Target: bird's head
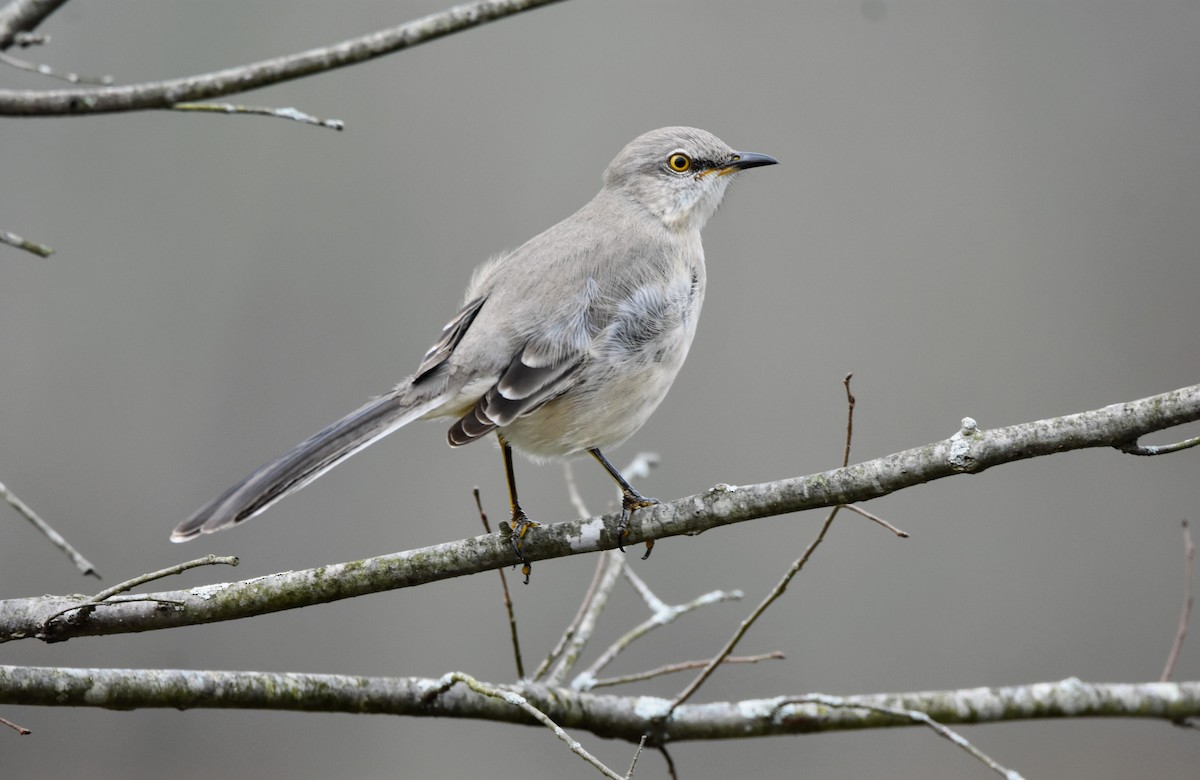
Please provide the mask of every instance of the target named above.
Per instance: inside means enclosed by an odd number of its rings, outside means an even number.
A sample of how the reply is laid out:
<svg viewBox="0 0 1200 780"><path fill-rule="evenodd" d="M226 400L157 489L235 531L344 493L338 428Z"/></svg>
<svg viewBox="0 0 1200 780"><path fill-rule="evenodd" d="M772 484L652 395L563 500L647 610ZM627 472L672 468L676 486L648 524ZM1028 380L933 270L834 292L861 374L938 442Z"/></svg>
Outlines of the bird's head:
<svg viewBox="0 0 1200 780"><path fill-rule="evenodd" d="M777 160L767 155L734 150L714 135L701 129L686 127L667 127L648 132L631 141L611 162L604 173L604 188L623 192L660 219L670 228L680 230L700 230L717 209L734 174L749 168L775 164Z"/></svg>

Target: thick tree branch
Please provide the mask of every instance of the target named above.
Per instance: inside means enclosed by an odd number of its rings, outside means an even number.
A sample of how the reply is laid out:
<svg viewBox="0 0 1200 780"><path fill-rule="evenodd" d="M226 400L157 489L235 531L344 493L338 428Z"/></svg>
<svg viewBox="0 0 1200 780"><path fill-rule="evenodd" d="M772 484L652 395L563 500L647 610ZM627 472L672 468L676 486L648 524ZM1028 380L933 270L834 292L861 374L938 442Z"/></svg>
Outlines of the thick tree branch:
<svg viewBox="0 0 1200 780"><path fill-rule="evenodd" d="M445 680L285 673L130 669L83 669L0 666L0 705L82 706L124 710L144 708L196 708L334 712L476 719L530 725L537 723L529 713L500 699L457 686L445 691ZM841 697L847 708L794 702L803 695L680 706L651 732L648 744L812 733L915 725L886 713L849 709L855 703L881 708L919 711L947 725L1053 718L1116 717L1163 719L1178 723L1200 716L1200 682L1162 683L1086 683L1075 679L1010 687L863 695ZM518 694L560 726L638 743L656 717L666 713L669 701L655 697L601 695L531 684L489 686Z"/></svg>
<svg viewBox="0 0 1200 780"><path fill-rule="evenodd" d="M562 0L481 0L450 8L404 24L332 45L210 73L148 83L98 88L76 88L40 91L0 90L0 115L25 116L64 116L153 109L169 109L178 103L196 102L246 91L366 61L514 14Z"/></svg>
<svg viewBox="0 0 1200 780"><path fill-rule="evenodd" d="M16 43L18 34L32 31L46 18L67 1L65 0L15 0L0 8L0 51L4 51Z"/></svg>
<svg viewBox="0 0 1200 780"><path fill-rule="evenodd" d="M717 527L774 515L868 500L902 489L960 473L977 473L995 465L1066 451L1094 447L1119 447L1147 434L1200 419L1200 385L1073 415L981 431L972 422L949 439L824 473L747 486L719 485L707 492L637 511L624 542L628 545L654 538L697 534ZM190 589L110 599L99 605L90 605L86 596L51 596L0 601L0 642L27 637L59 642L73 637L134 632L242 618L481 572L517 563L510 543L501 533L356 561ZM525 558L534 561L615 548L618 513L584 520L543 525L524 542Z"/></svg>

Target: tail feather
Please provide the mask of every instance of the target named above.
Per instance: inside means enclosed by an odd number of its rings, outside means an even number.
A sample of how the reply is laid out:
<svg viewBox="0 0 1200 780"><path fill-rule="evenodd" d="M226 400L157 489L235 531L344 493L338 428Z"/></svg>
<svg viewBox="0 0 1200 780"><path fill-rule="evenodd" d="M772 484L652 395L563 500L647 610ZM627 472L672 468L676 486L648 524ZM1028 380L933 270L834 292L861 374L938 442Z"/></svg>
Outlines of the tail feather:
<svg viewBox="0 0 1200 780"><path fill-rule="evenodd" d="M436 397L417 404L399 398L395 392L374 400L317 433L274 461L263 466L210 502L176 527L171 536L172 542L181 542L237 524L262 512L283 497L303 487L355 453L436 408L441 399Z"/></svg>

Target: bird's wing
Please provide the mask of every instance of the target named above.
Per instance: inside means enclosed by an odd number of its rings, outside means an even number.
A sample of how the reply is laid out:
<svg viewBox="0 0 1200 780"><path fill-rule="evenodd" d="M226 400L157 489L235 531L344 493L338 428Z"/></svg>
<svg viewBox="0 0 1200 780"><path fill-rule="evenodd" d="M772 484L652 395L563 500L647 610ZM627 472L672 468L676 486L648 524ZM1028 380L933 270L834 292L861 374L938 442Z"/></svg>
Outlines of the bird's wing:
<svg viewBox="0 0 1200 780"><path fill-rule="evenodd" d="M577 351L556 354L550 357L530 343L515 356L493 386L485 392L472 409L452 426L447 434L450 446L460 446L483 436L498 427L503 427L532 412L565 392L573 384L578 373L584 364L585 354Z"/></svg>

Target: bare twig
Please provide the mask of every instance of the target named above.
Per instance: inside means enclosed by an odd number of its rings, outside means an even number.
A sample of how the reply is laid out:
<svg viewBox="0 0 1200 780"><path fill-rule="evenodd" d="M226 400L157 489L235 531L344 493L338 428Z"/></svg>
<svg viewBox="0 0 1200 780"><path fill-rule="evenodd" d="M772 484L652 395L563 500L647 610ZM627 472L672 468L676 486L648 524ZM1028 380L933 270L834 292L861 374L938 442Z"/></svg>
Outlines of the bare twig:
<svg viewBox="0 0 1200 780"><path fill-rule="evenodd" d="M209 555L203 557L137 576L100 592L92 597L91 604L98 604L114 596L149 582L175 575L194 568L215 565L227 565L235 567L239 564L239 559L235 556L221 556Z"/></svg>
<svg viewBox="0 0 1200 780"><path fill-rule="evenodd" d="M843 378L843 383L847 398L848 410L845 445L844 450L843 467L849 464L850 453L853 433L853 414L856 403L856 399L850 388L850 383L854 373L849 373Z"/></svg>
<svg viewBox="0 0 1200 780"><path fill-rule="evenodd" d="M33 241L28 240L14 233L7 231L0 231L0 243L7 244L42 257L48 257L56 252L53 248Z"/></svg>
<svg viewBox="0 0 1200 780"><path fill-rule="evenodd" d="M93 565L67 542L64 537L38 516L36 512L8 489L4 484L0 482L0 497L4 498L17 512L23 516L32 524L56 546L71 558L79 570L85 575L91 575L100 580L100 576Z"/></svg>
<svg viewBox="0 0 1200 780"><path fill-rule="evenodd" d="M1143 456L1154 456L1173 453L1200 445L1200 437L1194 437L1176 443L1165 445L1140 445L1135 441L1130 442L1119 445L1117 449L1128 454Z"/></svg>
<svg viewBox="0 0 1200 780"><path fill-rule="evenodd" d="M213 113L258 115L281 118L340 131L344 130L345 124L342 120L334 119L322 119L303 112L295 108L287 107L276 108L259 106L251 106L227 103L177 103L169 107L174 111L209 112Z"/></svg>
<svg viewBox="0 0 1200 780"><path fill-rule="evenodd" d="M595 679L591 684L590 689L620 685L643 681L670 674L702 668L708 664L710 659L704 659L664 665L650 670L615 677ZM785 654L779 651L750 656L730 656L723 659L723 664L752 664L768 660L782 660L786 658Z"/></svg>
<svg viewBox="0 0 1200 780"><path fill-rule="evenodd" d="M1163 671L1159 681L1167 682L1171 676L1180 653L1187 633L1191 609L1193 605L1193 582L1195 550L1187 519L1181 521L1184 540L1185 564L1185 596L1176 635Z"/></svg>
<svg viewBox="0 0 1200 780"><path fill-rule="evenodd" d="M56 619L69 612L78 611L80 616L90 614L93 610L114 596L127 591L142 584L178 574L190 569L210 565L224 565L237 566L239 562L238 557L209 555L203 557L135 577L104 590L87 600L75 603L52 614L45 619L43 628L47 627ZM152 596L142 596L114 603L126 604L131 601L144 602L149 601L157 604L170 603L181 604Z"/></svg>
<svg viewBox="0 0 1200 780"><path fill-rule="evenodd" d="M61 73L44 64L37 64L16 58L0 52L0 62L14 68L75 84L104 85L112 84L114 80L111 75L93 76L81 75L73 72Z"/></svg>
<svg viewBox="0 0 1200 780"><path fill-rule="evenodd" d="M826 518L816 537L800 558L796 560L772 590L741 623L738 628L722 648L708 663L698 676L673 699L667 710L667 716L690 698L725 660L731 653L749 629L758 619L783 593L792 579L796 576L823 540L840 507L834 507Z"/></svg>
<svg viewBox="0 0 1200 780"><path fill-rule="evenodd" d="M634 772L638 761L645 747L647 737L644 734L639 743L631 762L631 764L624 778L632 778Z"/></svg>
<svg viewBox="0 0 1200 780"><path fill-rule="evenodd" d="M55 115L76 115L155 109L172 109L176 104L201 102L363 62L483 24L562 0L479 0L450 8L404 24L329 46L214 72L155 82L87 89L69 89L38 91L0 90L0 115L48 116Z"/></svg>
<svg viewBox="0 0 1200 780"><path fill-rule="evenodd" d="M611 551L599 560L591 582L576 614L555 647L539 665L531 679L554 685L561 684L582 653L593 633L619 575L627 569L624 556ZM570 461L563 461L563 471L569 499L581 520L590 518L591 514L578 488ZM658 462L657 456L649 453L639 453L623 472L630 480L644 477Z"/></svg>
<svg viewBox="0 0 1200 780"><path fill-rule="evenodd" d="M518 634L518 627L514 611L512 599L503 568L498 568L504 603L509 623L511 640L513 649L518 679L523 679L525 676ZM486 512L482 506L481 497L479 487L473 488L473 494L482 524L487 534L492 533Z"/></svg>
<svg viewBox="0 0 1200 780"><path fill-rule="evenodd" d="M609 768L586 750L579 741L573 738L544 713L533 705L523 696L513 691L501 689L482 683L463 673L453 672L442 677L443 687L438 693L448 690L455 682L460 683L477 693L504 701L521 709L548 728L576 754L606 777L616 780L625 780L622 776Z"/></svg>
<svg viewBox="0 0 1200 780"><path fill-rule="evenodd" d="M8 727L16 731L20 735L24 736L33 733L30 729L26 728L4 718L0 716L0 725Z"/></svg>
<svg viewBox="0 0 1200 780"><path fill-rule="evenodd" d="M845 504L840 507L858 514L885 528L901 538L909 538L909 533L897 528L882 518L856 505L850 504Z"/></svg>
<svg viewBox="0 0 1200 780"><path fill-rule="evenodd" d="M608 555L602 555L598 557L593 577L576 613L571 622L563 632L557 644L541 662L535 671L531 679L541 681L551 665L559 659L575 636L590 607L593 598L611 563Z"/></svg>
<svg viewBox="0 0 1200 780"><path fill-rule="evenodd" d="M649 610L653 613L662 613L669 610L669 606L654 593L640 576L630 568L626 567L623 573L626 580L638 593Z"/></svg>
<svg viewBox="0 0 1200 780"><path fill-rule="evenodd" d="M705 606L731 600L740 600L744 594L740 591L712 591L684 604L673 606L663 605L662 609L656 611L647 619L620 637L603 652L585 671L580 673L572 682L570 688L577 690L590 690L594 687L596 674L615 659L618 655L633 643L653 630L674 622L678 617Z"/></svg>
<svg viewBox="0 0 1200 780"><path fill-rule="evenodd" d="M785 591L793 578L799 573L825 537L841 506L834 506L827 516L814 540L808 546L800 558L795 561L772 590L739 626L724 646L710 661L696 678L676 696L669 706L668 715L691 697L715 671L731 653L749 629L758 619ZM843 467L849 464L853 430L853 417L856 400L850 389L851 374L847 374L843 381L847 402L847 420Z"/></svg>
<svg viewBox="0 0 1200 780"><path fill-rule="evenodd" d="M602 556L604 563L599 580L591 594L591 598L585 600L586 607L553 666L548 673L538 679L549 685L560 685L575 664L594 633L600 616L604 609L621 572L625 567L625 556L614 550L608 550Z"/></svg>
<svg viewBox="0 0 1200 780"><path fill-rule="evenodd" d="M912 721L924 725L961 748L995 772L1011 780L1022 780L1022 776L1014 770L1007 769L982 752L958 733L929 717L926 713L915 710L895 708L846 700L840 697L812 694L812 695L786 700L782 703L812 703L835 708L845 708L862 709Z"/></svg>

